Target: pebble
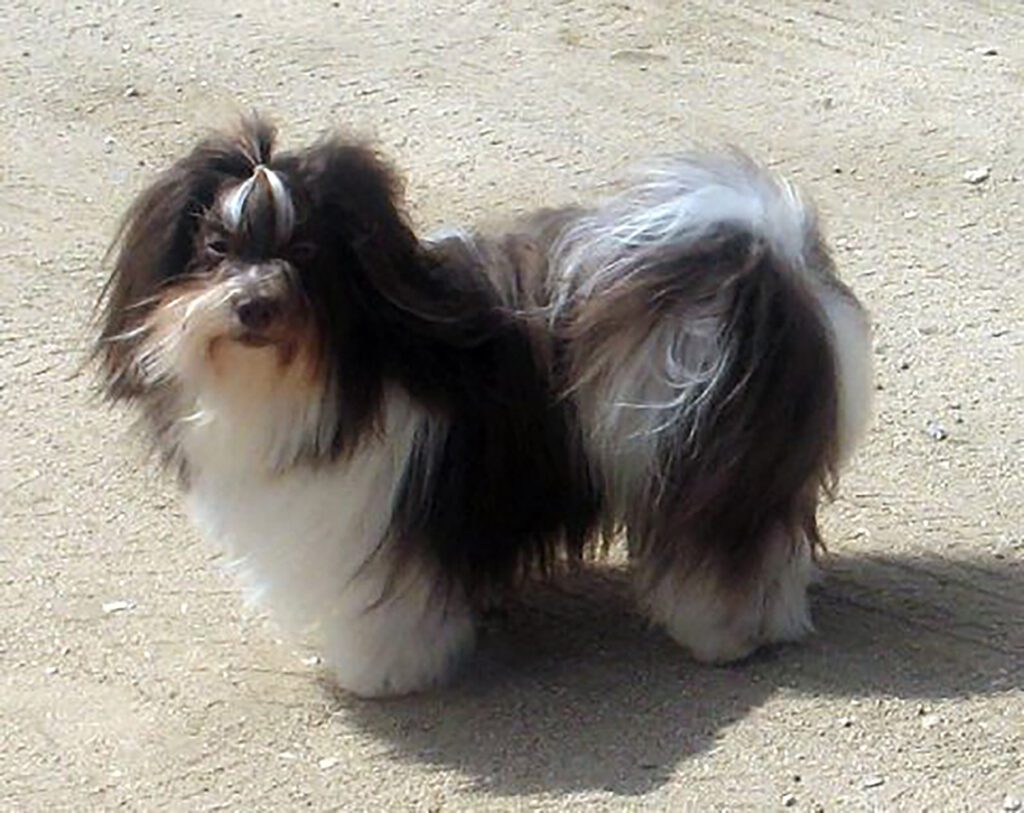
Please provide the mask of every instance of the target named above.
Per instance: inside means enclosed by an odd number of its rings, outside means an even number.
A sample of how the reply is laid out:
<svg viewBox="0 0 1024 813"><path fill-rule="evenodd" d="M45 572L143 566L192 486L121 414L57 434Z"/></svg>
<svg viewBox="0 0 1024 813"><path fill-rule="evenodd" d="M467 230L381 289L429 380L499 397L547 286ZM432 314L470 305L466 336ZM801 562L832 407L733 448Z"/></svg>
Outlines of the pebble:
<svg viewBox="0 0 1024 813"><path fill-rule="evenodd" d="M973 185L978 185L988 180L991 174L991 167L984 166L968 170L963 175L963 180L967 183Z"/></svg>
<svg viewBox="0 0 1024 813"><path fill-rule="evenodd" d="M333 768L339 763L339 759L332 757L326 757L318 760L318 767L323 770L327 770Z"/></svg>
<svg viewBox="0 0 1024 813"><path fill-rule="evenodd" d="M646 63L661 61L665 61L669 58L663 54L654 51L641 49L620 49L611 53L610 58L614 61L633 63L642 65Z"/></svg>
<svg viewBox="0 0 1024 813"><path fill-rule="evenodd" d="M135 608L136 604L132 601L123 600L104 602L102 608L103 613L107 614L111 614L128 611Z"/></svg>
<svg viewBox="0 0 1024 813"><path fill-rule="evenodd" d="M845 728L849 728L853 726L854 722L853 718L849 717L843 717L839 719L839 725Z"/></svg>
<svg viewBox="0 0 1024 813"><path fill-rule="evenodd" d="M934 714L925 714L921 719L921 724L923 728L928 729L934 728L936 726L940 723L940 719L938 715Z"/></svg>
<svg viewBox="0 0 1024 813"><path fill-rule="evenodd" d="M882 776L872 775L865 778L863 782L863 787L867 789L876 788L881 786L886 782Z"/></svg>
<svg viewBox="0 0 1024 813"><path fill-rule="evenodd" d="M995 56L999 53L997 48L993 46L979 46L974 49L974 53L983 56Z"/></svg>
<svg viewBox="0 0 1024 813"><path fill-rule="evenodd" d="M1006 795L1003 800L1002 810L1012 812L1019 811L1024 807L1024 803L1020 798L1010 795Z"/></svg>
<svg viewBox="0 0 1024 813"><path fill-rule="evenodd" d="M139 97L140 93L138 89L134 86L129 86L124 92L124 98L132 98Z"/></svg>
<svg viewBox="0 0 1024 813"><path fill-rule="evenodd" d="M926 425L925 430L926 434L933 440L938 441L942 441L948 438L949 434L947 429L937 422L933 421L929 421Z"/></svg>
<svg viewBox="0 0 1024 813"><path fill-rule="evenodd" d="M791 793L787 793L782 796L782 803L784 807L792 807L796 805L797 801L797 797Z"/></svg>

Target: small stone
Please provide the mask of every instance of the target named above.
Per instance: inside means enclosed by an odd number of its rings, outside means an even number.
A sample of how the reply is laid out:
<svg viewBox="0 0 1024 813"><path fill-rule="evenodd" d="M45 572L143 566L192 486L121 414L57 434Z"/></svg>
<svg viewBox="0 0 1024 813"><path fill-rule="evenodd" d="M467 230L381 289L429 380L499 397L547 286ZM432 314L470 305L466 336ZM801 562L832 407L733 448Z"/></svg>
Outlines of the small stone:
<svg viewBox="0 0 1024 813"><path fill-rule="evenodd" d="M124 600L105 602L102 606L102 610L104 614L111 614L129 611L135 608L136 604L132 601Z"/></svg>
<svg viewBox="0 0 1024 813"><path fill-rule="evenodd" d="M1003 800L1002 809L1011 813L1015 811L1019 811L1024 807L1024 803L1020 798L1007 794Z"/></svg>
<svg viewBox="0 0 1024 813"><path fill-rule="evenodd" d="M135 98L141 95L139 90L134 86L129 86L124 92L124 98Z"/></svg>
<svg viewBox="0 0 1024 813"><path fill-rule="evenodd" d="M52 676L57 674L58 670L56 666L47 666L44 671L47 676Z"/></svg>
<svg viewBox="0 0 1024 813"><path fill-rule="evenodd" d="M640 48L634 49L622 49L611 52L610 59L614 61L630 63L643 67L650 63L655 62L665 61L668 57L663 54L648 49Z"/></svg>
<svg viewBox="0 0 1024 813"><path fill-rule="evenodd" d="M988 180L991 174L991 168L987 166L966 170L963 175L963 180L967 183L973 185L978 185Z"/></svg>
<svg viewBox="0 0 1024 813"><path fill-rule="evenodd" d="M797 797L791 793L787 793L782 796L782 805L785 807L792 807L796 805L797 801Z"/></svg>
<svg viewBox="0 0 1024 813"><path fill-rule="evenodd" d="M336 766L339 762L338 758L332 757L327 757L319 760L318 763L318 767L323 770L328 770Z"/></svg>
<svg viewBox="0 0 1024 813"><path fill-rule="evenodd" d="M921 719L921 724L924 729L931 729L938 725L941 721L940 717L935 714L925 714Z"/></svg>
<svg viewBox="0 0 1024 813"><path fill-rule="evenodd" d="M322 662L319 656L314 654L310 656L302 658L302 663L307 666L312 667L319 665Z"/></svg>
<svg viewBox="0 0 1024 813"><path fill-rule="evenodd" d="M853 718L849 717L844 717L839 719L839 725L844 728L849 728L853 726L854 722Z"/></svg>
<svg viewBox="0 0 1024 813"><path fill-rule="evenodd" d="M865 778L863 782L863 787L867 789L876 788L882 786L885 782L883 777L876 775L872 775Z"/></svg>
<svg viewBox="0 0 1024 813"><path fill-rule="evenodd" d="M949 434L947 429L937 422L933 421L929 421L926 425L925 430L926 434L933 440L938 441L942 441L948 438Z"/></svg>
<svg viewBox="0 0 1024 813"><path fill-rule="evenodd" d="M976 54L987 57L999 55L998 49L993 46L979 46L973 49Z"/></svg>

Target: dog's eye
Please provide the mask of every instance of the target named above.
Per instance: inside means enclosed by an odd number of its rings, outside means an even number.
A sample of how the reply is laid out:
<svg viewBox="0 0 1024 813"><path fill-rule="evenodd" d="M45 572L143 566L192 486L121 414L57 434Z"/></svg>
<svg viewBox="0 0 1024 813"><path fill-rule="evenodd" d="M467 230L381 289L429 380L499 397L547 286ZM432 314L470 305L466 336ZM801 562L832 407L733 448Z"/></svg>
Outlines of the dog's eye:
<svg viewBox="0 0 1024 813"><path fill-rule="evenodd" d="M206 251L212 255L220 257L225 255L228 250L228 242L223 238L210 238L205 245Z"/></svg>
<svg viewBox="0 0 1024 813"><path fill-rule="evenodd" d="M302 241L293 244L290 248L290 253L294 261L302 263L311 261L316 256L316 247L312 242Z"/></svg>

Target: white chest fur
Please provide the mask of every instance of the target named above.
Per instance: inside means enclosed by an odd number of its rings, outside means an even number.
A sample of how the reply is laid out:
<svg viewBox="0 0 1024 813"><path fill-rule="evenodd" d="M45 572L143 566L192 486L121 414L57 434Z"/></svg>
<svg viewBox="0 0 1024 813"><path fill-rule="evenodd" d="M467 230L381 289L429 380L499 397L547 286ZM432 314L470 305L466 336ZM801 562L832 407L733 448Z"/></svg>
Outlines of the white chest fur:
<svg viewBox="0 0 1024 813"><path fill-rule="evenodd" d="M387 546L393 543L392 511L398 489L424 415L403 396L389 395L380 432L366 439L350 456L332 464L300 465L276 474L265 465L286 436L285 414L240 414L213 403L202 404L202 417L187 428L183 443L190 471L189 512L206 537L231 555L253 601L286 627L322 649L325 660L342 686L363 695L400 694L444 680L473 638L473 624L461 596L447 588L431 561L413 560L394 573Z"/></svg>

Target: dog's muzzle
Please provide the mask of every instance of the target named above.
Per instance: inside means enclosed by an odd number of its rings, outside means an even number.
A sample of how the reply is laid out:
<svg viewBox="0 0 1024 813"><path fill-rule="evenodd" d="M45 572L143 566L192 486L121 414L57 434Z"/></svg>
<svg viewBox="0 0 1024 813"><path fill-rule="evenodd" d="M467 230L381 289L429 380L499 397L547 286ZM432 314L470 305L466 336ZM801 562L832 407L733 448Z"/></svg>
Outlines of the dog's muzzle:
<svg viewBox="0 0 1024 813"><path fill-rule="evenodd" d="M255 333L261 333L269 329L275 320L279 309L278 303L271 297L263 295L258 294L240 294L235 297L232 304L236 318L240 326L247 331Z"/></svg>
<svg viewBox="0 0 1024 813"><path fill-rule="evenodd" d="M259 346L275 342L290 311L290 288L285 270L276 265L266 266L252 266L232 279L233 291L229 300L234 322L234 338L244 344Z"/></svg>

